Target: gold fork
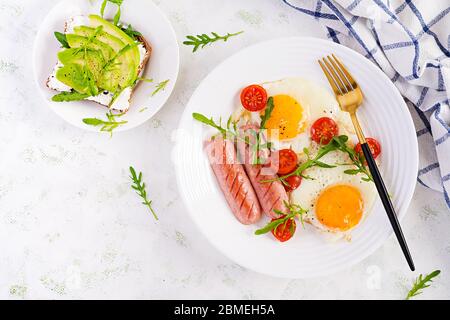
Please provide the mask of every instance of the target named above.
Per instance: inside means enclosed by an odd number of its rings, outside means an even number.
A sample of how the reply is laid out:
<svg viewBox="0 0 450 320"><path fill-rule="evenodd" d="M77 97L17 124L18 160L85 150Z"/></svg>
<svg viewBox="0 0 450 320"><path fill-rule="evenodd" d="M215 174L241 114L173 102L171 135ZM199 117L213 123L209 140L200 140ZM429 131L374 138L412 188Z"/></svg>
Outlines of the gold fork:
<svg viewBox="0 0 450 320"><path fill-rule="evenodd" d="M395 234L397 238L411 270L414 271L415 267L396 214L393 206L375 161L366 140L356 115L356 111L363 101L363 95L360 87L343 64L332 53L332 57L328 56L318 61L334 92L340 107L343 111L348 112L354 125L357 136L362 148L363 153L377 189Z"/></svg>

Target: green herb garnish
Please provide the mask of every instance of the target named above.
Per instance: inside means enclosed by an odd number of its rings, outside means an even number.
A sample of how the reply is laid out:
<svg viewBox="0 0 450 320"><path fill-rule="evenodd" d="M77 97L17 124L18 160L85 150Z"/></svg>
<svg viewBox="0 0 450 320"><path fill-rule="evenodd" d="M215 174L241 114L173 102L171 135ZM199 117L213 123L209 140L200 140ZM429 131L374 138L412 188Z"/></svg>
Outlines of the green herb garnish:
<svg viewBox="0 0 450 320"><path fill-rule="evenodd" d="M139 77L138 79L137 77L137 81L142 81L146 82L151 83L155 80L143 77Z"/></svg>
<svg viewBox="0 0 450 320"><path fill-rule="evenodd" d="M266 107L265 112L261 117L260 130L256 131L252 129L250 132L254 137L255 141L253 145L251 146L252 164L256 165L258 164L260 165L265 163L265 159L261 158L258 152L264 149L272 150L272 143L270 142L263 143L263 139L261 135L261 130L264 130L267 121L270 117L272 113L274 108L273 97L269 97L267 103Z"/></svg>
<svg viewBox="0 0 450 320"><path fill-rule="evenodd" d="M358 169L349 169L344 171L345 174L352 175L362 174L365 176L360 179L367 182L374 181L369 171L366 166L364 155L361 153L357 153L354 149L349 147L346 143L347 142L337 138L335 142L338 144L338 150L348 154L352 162L346 165L354 165Z"/></svg>
<svg viewBox="0 0 450 320"><path fill-rule="evenodd" d="M65 34L60 32L54 32L54 34L56 38L61 44L63 48L70 48L70 46L68 42Z"/></svg>
<svg viewBox="0 0 450 320"><path fill-rule="evenodd" d="M192 115L194 119L218 130L221 134L225 136L228 133L232 135L232 136L236 136L237 132L228 128L224 128L222 125L221 120L220 118L219 123L216 123L212 117L211 118L207 118L207 117L199 113L193 113ZM231 123L231 118L230 116L228 123ZM229 127L229 125L226 126Z"/></svg>
<svg viewBox="0 0 450 320"><path fill-rule="evenodd" d="M282 212L274 209L274 212L283 216L280 218L270 222L264 227L255 231L255 235L262 235L277 229L279 226L287 222L288 220L293 219L298 216L304 228L303 215L308 212L300 206L295 204L289 204L285 201L284 203L289 212L288 214Z"/></svg>
<svg viewBox="0 0 450 320"><path fill-rule="evenodd" d="M139 81L141 81L149 83L151 83L155 81L152 79L147 78L143 77L138 77L133 84L133 86L136 86Z"/></svg>
<svg viewBox="0 0 450 320"><path fill-rule="evenodd" d="M248 145L251 149L253 153L253 157L252 164L259 164L260 160L257 156L257 151L265 147L267 148L271 146L268 144L260 145L259 134L253 129L249 130L250 134L254 136L255 140L255 143L250 143L250 137L247 135L243 135L238 132L237 125L237 121L232 121L232 117L230 116L227 122L226 127L222 126L222 119L219 119L218 123L215 122L213 118L209 118L199 113L193 113L193 118L198 121L204 124L212 127L216 129L221 133L224 138L232 138L235 140L239 140L243 142Z"/></svg>
<svg viewBox="0 0 450 320"><path fill-rule="evenodd" d="M334 137L327 145L322 145L314 157L311 156L309 149L306 148L303 150L307 157L307 161L299 165L296 170L289 174L281 176L275 179L265 180L260 182L267 183L277 181L281 181L283 184L288 185L285 179L291 176L300 176L306 179L312 179L312 178L303 174L304 171L312 167L331 168L337 167L334 165L330 165L319 160L330 152L337 150L347 153L352 161L352 163L343 165L354 165L358 168L346 170L343 172L350 175L355 175L360 173L366 175L360 179L367 181L373 181L370 173L364 165L363 158L347 145L348 136L342 135Z"/></svg>
<svg viewBox="0 0 450 320"><path fill-rule="evenodd" d="M422 293L421 289L422 290L430 286L430 284L432 281L432 279L439 275L441 271L440 270L436 270L431 273L425 276L424 278L422 274L419 275L419 276L415 281L411 290L409 291L407 297L406 295L406 300L410 300L409 299Z"/></svg>
<svg viewBox="0 0 450 320"><path fill-rule="evenodd" d="M272 150L272 142L264 142L264 140L260 134L261 130L248 129L245 133L239 133L237 129L237 121L232 121L232 117L230 116L225 127L222 126L221 119L219 119L219 123L216 123L212 118L208 118L201 114L197 113L193 113L193 118L198 121L203 123L216 129L225 137L233 137L238 140L242 141L247 144L250 148L252 160L251 163L257 165L264 164L264 160L259 156L259 152L265 149ZM269 97L267 104L267 108L265 114L261 118L261 123L260 128L265 126L265 123L270 116L273 109L273 98ZM251 141L250 137L253 137L253 141Z"/></svg>
<svg viewBox="0 0 450 320"><path fill-rule="evenodd" d="M303 172L308 169L312 167L316 166L324 168L332 168L337 166L327 164L319 160L330 152L338 149L339 143L336 141L343 141L344 143L348 140L348 136L339 136L333 138L328 144L320 147L317 153L313 158L311 155L309 149L305 148L303 150L307 157L307 161L299 165L295 171L289 174L281 176L275 179L260 181L263 183L268 183L276 181L280 181L287 186L289 184L284 180L291 176L297 175L307 179L311 179L313 178L304 175Z"/></svg>
<svg viewBox="0 0 450 320"><path fill-rule="evenodd" d="M83 45L78 48L74 51L73 55L77 55L78 53L83 52L86 54L87 52L92 50L89 46L103 30L103 26L98 26L94 31L92 35L87 38L86 41L83 42Z"/></svg>
<svg viewBox="0 0 450 320"><path fill-rule="evenodd" d="M152 92L151 96L153 97L154 96L161 91L164 91L168 84L170 80L171 79L166 79L168 80L165 80L161 82L156 85L156 89Z"/></svg>
<svg viewBox="0 0 450 320"><path fill-rule="evenodd" d="M128 51L134 48L139 44L136 43L132 43L134 44L128 44L121 49L117 53L117 54L110 59L103 67L103 70L111 71L115 69L120 66L120 63L115 62L117 59L119 57L126 53Z"/></svg>
<svg viewBox="0 0 450 320"><path fill-rule="evenodd" d="M159 220L152 207L152 201L147 198L146 186L145 182L142 181L142 172L140 172L138 176L134 168L130 166L129 170L131 174L130 178L132 179L133 183L131 187L136 191L136 192L143 200L142 204L143 204L148 207L156 220Z"/></svg>
<svg viewBox="0 0 450 320"><path fill-rule="evenodd" d="M52 101L57 102L63 102L80 101L85 99L89 97L89 95L87 94L81 93L74 91L70 91L72 92L64 92L57 94L52 97Z"/></svg>
<svg viewBox="0 0 450 320"><path fill-rule="evenodd" d="M270 142L264 142L264 140L261 134L260 130L257 131L253 129L248 129L245 133L249 132L251 136L253 136L254 141L253 139L252 143L250 143L250 137L245 135L245 139L246 143L250 146L250 154L252 158L251 164L256 165L260 165L264 164L266 159L262 158L258 153L264 149L272 150L272 143Z"/></svg>
<svg viewBox="0 0 450 320"><path fill-rule="evenodd" d="M137 39L143 35L139 32L133 29L132 25L130 23L126 29L124 26L120 26L121 30L127 34L130 37L135 40L139 40Z"/></svg>
<svg viewBox="0 0 450 320"><path fill-rule="evenodd" d="M189 46L189 45L193 46L193 52L196 52L199 48L203 48L207 45L213 43L217 41L222 40L225 42L231 37L236 36L243 33L245 31L239 31L241 32L233 33L227 33L226 35L222 36L214 32L211 32L212 37L206 34L202 34L195 36L189 35L187 36L187 40L182 43Z"/></svg>
<svg viewBox="0 0 450 320"><path fill-rule="evenodd" d="M121 14L121 6L124 0L104 0L101 6L101 10L100 11L102 18L104 17L104 13L106 8L107 3L110 2L117 5L118 9L114 17L114 24L117 26L120 20Z"/></svg>
<svg viewBox="0 0 450 320"><path fill-rule="evenodd" d="M274 108L273 97L269 97L265 111L265 112L261 117L260 129L262 130L265 129L265 126L268 119L270 118Z"/></svg>
<svg viewBox="0 0 450 320"><path fill-rule="evenodd" d="M121 125L128 123L128 121L117 121L116 118L122 117L126 113L114 114L110 111L110 112L106 114L107 120L103 120L96 118L86 118L82 120L86 125L95 126L101 126L100 131L103 132L109 132L112 138L113 130L115 129Z"/></svg>

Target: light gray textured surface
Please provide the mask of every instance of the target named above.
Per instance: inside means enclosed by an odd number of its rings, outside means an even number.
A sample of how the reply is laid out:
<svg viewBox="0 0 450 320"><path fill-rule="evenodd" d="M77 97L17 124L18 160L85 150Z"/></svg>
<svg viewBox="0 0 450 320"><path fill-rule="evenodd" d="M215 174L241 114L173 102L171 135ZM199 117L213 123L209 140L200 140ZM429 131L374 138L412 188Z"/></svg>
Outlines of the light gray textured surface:
<svg viewBox="0 0 450 320"><path fill-rule="evenodd" d="M37 91L32 72L32 54L33 42L40 23L57 0L0 0L0 178L0 298L17 299L125 298L130 299L175 298L278 299L339 298L377 298L400 299L405 296L412 281L419 274L441 268L442 274L419 298L450 298L450 215L440 194L418 186L408 214L403 225L418 271L410 273L394 237L372 256L350 269L328 277L305 280L290 280L271 278L248 271L228 260L211 247L189 219L179 198L171 161L172 133L191 94L202 79L222 60L248 45L267 39L293 35L324 36L321 27L312 20L295 12L276 0L223 1L219 0L165 0L155 1L172 22L180 42L189 34L213 31L222 33L245 30L243 35L193 54L186 46L181 47L181 72L175 91L166 106L151 120L137 129L115 135L111 140L108 136L84 132L65 123L49 109ZM129 187L128 168L130 164L143 172L160 221L156 222Z"/></svg>

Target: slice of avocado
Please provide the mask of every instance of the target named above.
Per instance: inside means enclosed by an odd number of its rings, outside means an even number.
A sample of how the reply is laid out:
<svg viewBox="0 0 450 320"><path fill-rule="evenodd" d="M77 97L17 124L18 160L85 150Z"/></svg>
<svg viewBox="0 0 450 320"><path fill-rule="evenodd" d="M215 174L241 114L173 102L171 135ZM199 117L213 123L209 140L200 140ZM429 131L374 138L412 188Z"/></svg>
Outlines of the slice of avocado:
<svg viewBox="0 0 450 320"><path fill-rule="evenodd" d="M94 29L100 26L103 28L103 31L119 39L126 44L133 45L136 43L134 40L118 27L106 20L97 15L90 15L89 17L91 25ZM136 47L126 53L132 57L136 65L136 67L139 66L140 60L140 56L139 49Z"/></svg>
<svg viewBox="0 0 450 320"><path fill-rule="evenodd" d="M98 85L104 89L111 92L115 92L119 86L123 88L130 86L133 84L137 76L138 70L138 65L136 65L133 57L134 53L131 49L124 54L116 56L121 50L127 46L123 41L115 36L105 32L105 27L102 32L97 32L96 39L108 45L113 49L115 54L114 57L116 61L110 64L115 66L113 68L109 68L101 78ZM96 33L96 28L94 28L83 26L73 28L76 35L80 35L86 37L91 37ZM132 45L135 45L134 41Z"/></svg>
<svg viewBox="0 0 450 320"><path fill-rule="evenodd" d="M129 50L117 57L117 69L121 69L121 77L119 85L123 88L133 85L138 75L138 70L140 63L140 53L138 48L136 42L118 27L97 15L90 15L89 17L91 25L94 29L100 26L103 28L103 32L107 33L119 39L126 45L131 46Z"/></svg>
<svg viewBox="0 0 450 320"><path fill-rule="evenodd" d="M115 51L107 44L103 42L96 39L90 39L86 37L74 34L66 34L66 38L71 48L79 48L85 46L92 49L100 51L103 55L105 60L108 61L114 56Z"/></svg>
<svg viewBox="0 0 450 320"><path fill-rule="evenodd" d="M98 94L98 89L93 78L93 76L89 69L81 66L78 64L71 63L63 66L57 70L56 74L56 78L61 82L72 88L76 91L80 93L87 94L94 96Z"/></svg>
<svg viewBox="0 0 450 320"><path fill-rule="evenodd" d="M132 68L125 70L125 74L127 77L125 80L121 81L121 68L108 68L102 72L104 73L98 78L98 86L108 91L113 92L117 90L120 85L126 85L128 81L128 76L131 72ZM103 31L96 34L95 39L107 45L112 48L113 54L110 60L116 57L120 50L127 45L119 39ZM90 27L84 26L74 27L74 31L77 36L81 36L87 38L94 36L96 29ZM122 65L128 68L130 62L124 57L118 57L116 62L117 66Z"/></svg>
<svg viewBox="0 0 450 320"><path fill-rule="evenodd" d="M82 67L87 67L92 74L95 81L99 81L98 80L103 72L103 68L106 62L101 51L93 49L87 48L71 48L63 50L58 53L58 59L63 65L76 64Z"/></svg>
<svg viewBox="0 0 450 320"><path fill-rule="evenodd" d="M124 68L126 65L127 53L135 47L135 46L126 45L119 53L118 52L115 58L105 65L104 70L99 81L99 86L111 92L116 92L120 90L133 85L137 76L137 70L131 71L131 74L129 68ZM130 81L131 78L134 81Z"/></svg>
<svg viewBox="0 0 450 320"><path fill-rule="evenodd" d="M95 39L104 43L110 47L112 48L115 53L119 52L126 44L122 41L116 37L109 34L103 31L101 31L96 35ZM79 26L74 28L74 32L76 36L77 35L82 36L87 38L93 36L97 29L85 26Z"/></svg>

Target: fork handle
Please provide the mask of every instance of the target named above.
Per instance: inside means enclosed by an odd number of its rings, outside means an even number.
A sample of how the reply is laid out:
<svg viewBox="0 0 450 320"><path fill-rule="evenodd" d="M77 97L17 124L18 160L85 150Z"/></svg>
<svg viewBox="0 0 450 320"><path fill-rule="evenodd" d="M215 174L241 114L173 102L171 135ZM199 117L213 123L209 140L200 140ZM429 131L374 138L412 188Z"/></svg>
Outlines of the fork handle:
<svg viewBox="0 0 450 320"><path fill-rule="evenodd" d="M415 271L415 267L409 250L396 214L388 193L376 163L373 157L367 142L361 144L361 146L371 174L384 207L393 229L405 257L411 270L411 271Z"/></svg>

